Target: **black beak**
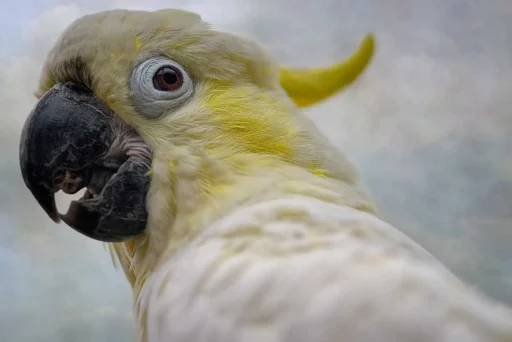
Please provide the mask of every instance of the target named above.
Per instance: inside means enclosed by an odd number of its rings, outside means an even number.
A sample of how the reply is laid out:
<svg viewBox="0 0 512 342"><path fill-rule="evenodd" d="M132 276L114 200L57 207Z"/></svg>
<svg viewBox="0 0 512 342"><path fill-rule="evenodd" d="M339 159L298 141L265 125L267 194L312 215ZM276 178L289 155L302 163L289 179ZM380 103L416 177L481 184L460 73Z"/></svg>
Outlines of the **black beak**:
<svg viewBox="0 0 512 342"><path fill-rule="evenodd" d="M20 164L22 176L27 187L51 219L58 223L61 219L72 228L93 239L108 242L123 241L144 231L147 222L146 199L149 184L150 152L144 155L128 153L119 142L123 135L133 137L137 133L119 120L93 93L73 84L56 85L43 96L28 117L23 128L20 143ZM66 215L59 214L56 207L54 194L60 190L69 193L75 193L85 187L88 189L80 200L72 202Z"/></svg>

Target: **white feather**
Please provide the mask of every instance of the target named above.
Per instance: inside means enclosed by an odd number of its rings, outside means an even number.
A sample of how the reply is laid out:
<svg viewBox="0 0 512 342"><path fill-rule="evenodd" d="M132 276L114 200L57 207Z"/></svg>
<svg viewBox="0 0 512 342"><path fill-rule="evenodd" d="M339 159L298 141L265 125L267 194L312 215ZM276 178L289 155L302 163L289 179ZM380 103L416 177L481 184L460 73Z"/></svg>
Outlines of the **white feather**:
<svg viewBox="0 0 512 342"><path fill-rule="evenodd" d="M294 197L266 202L237 209L205 229L196 239L177 252L148 278L141 292L140 303L146 310L147 337L149 342L257 342L461 342L512 342L512 314L483 296L466 287L432 256L392 226L367 213L305 197Z"/></svg>

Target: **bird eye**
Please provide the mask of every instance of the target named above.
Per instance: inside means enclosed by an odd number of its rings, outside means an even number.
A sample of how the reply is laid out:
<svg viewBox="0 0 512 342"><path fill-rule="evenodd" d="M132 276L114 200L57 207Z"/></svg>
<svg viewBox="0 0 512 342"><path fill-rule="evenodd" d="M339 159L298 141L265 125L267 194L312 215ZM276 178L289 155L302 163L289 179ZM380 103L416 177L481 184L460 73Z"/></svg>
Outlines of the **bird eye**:
<svg viewBox="0 0 512 342"><path fill-rule="evenodd" d="M156 89L162 91L173 91L179 89L183 84L183 76L180 70L174 67L170 66L164 66L157 70L153 78L153 84Z"/></svg>
<svg viewBox="0 0 512 342"><path fill-rule="evenodd" d="M140 114L149 118L156 118L169 113L178 108L191 98L194 92L194 82L181 65L164 57L155 57L144 60L136 66L132 72L130 80L130 87L132 91L134 104Z"/></svg>

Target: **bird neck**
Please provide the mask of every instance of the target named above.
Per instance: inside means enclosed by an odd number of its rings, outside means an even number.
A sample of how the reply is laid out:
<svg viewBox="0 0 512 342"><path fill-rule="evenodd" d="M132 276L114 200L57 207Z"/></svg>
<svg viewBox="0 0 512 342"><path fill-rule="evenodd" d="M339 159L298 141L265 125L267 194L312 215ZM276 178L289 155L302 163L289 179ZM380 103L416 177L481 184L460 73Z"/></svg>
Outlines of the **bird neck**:
<svg viewBox="0 0 512 342"><path fill-rule="evenodd" d="M147 198L149 213L148 223L145 234L136 241L135 254L137 261L134 271L140 270L138 277L152 270L209 226L213 222L241 206L268 200L291 196L307 196L372 212L373 207L355 182L344 181L320 174L313 169L270 155L251 153L230 154L225 151L204 151L199 153L188 147L176 148L168 155L155 155L153 161L151 186Z"/></svg>
<svg viewBox="0 0 512 342"><path fill-rule="evenodd" d="M117 257L133 289L134 298L137 299L148 276L159 266L214 222L239 207L263 201L294 196L305 196L344 206L348 206L371 213L375 213L372 205L355 181L333 178L316 172L314 168L307 167L270 155L247 153L233 154L209 151L202 153L191 153L191 148L173 148L172 154L164 155L154 155L151 175L152 181L147 198L149 211L148 225L145 233L128 242L111 245L111 250Z"/></svg>

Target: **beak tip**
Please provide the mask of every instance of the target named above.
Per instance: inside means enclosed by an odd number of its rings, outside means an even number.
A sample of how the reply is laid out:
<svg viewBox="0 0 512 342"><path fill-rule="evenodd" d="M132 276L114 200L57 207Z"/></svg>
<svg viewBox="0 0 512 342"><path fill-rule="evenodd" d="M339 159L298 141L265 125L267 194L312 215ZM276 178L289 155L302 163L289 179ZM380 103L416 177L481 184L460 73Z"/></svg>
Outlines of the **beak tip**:
<svg viewBox="0 0 512 342"><path fill-rule="evenodd" d="M61 221L60 215L56 212L53 213L49 215L52 220L57 224L59 224Z"/></svg>
<svg viewBox="0 0 512 342"><path fill-rule="evenodd" d="M49 192L43 187L39 187L35 188L31 188L32 193L36 198L38 200L39 204L52 221L58 224L61 220L59 213L57 209L53 192Z"/></svg>

